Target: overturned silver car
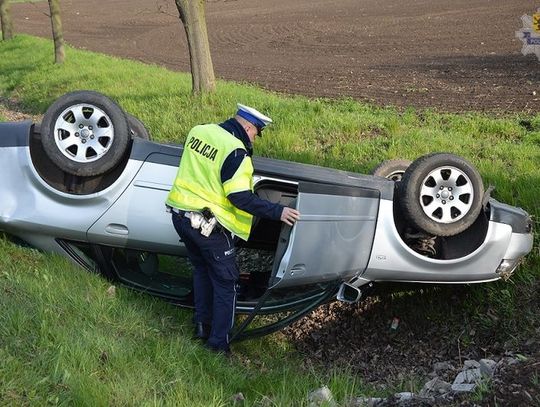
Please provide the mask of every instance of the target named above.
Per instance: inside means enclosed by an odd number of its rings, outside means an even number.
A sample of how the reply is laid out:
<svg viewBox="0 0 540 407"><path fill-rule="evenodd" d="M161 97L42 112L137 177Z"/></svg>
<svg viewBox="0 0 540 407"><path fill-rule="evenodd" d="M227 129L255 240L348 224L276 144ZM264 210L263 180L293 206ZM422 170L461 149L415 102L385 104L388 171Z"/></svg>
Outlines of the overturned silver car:
<svg viewBox="0 0 540 407"><path fill-rule="evenodd" d="M241 276L244 292L237 302L237 311L249 314L235 333L236 339L272 332L299 318L320 304L336 299L351 302L363 300L375 283L384 282L453 283L457 284L486 282L509 277L522 259L533 247L532 222L526 211L494 200L485 192L480 175L466 160L451 154L439 153L421 157L412 163L399 160L384 162L370 176L310 165L255 157L255 192L263 198L298 208L302 217L292 228L276 221L256 218L249 241L238 243L244 252L264 252L271 260L264 272L245 271ZM83 267L131 287L186 306L192 306L191 270L178 262L186 253L172 225L164 204L182 155L182 146L153 143L144 125L108 98L95 92L79 91L62 96L48 110L41 124L28 122L0 123L0 229L40 249L65 255ZM254 316L272 313L280 316L270 323L249 328Z"/></svg>

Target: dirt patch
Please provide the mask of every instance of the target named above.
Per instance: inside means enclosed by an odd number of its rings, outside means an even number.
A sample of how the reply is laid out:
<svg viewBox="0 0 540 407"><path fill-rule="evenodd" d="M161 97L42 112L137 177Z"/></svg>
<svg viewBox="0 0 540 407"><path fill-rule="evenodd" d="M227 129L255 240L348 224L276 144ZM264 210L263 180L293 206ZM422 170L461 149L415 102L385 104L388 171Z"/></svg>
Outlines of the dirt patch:
<svg viewBox="0 0 540 407"><path fill-rule="evenodd" d="M449 340L449 336L457 334L444 320L438 321L424 319L421 315L414 315L409 311L413 302L421 304L423 296L427 304L433 302L435 294L431 293L425 295L419 293L413 298L409 295L399 300L386 296L371 298L358 305L349 305L337 302L321 307L313 312L309 318L305 318L291 326L287 331L287 335L294 341L298 350L305 355L306 364L322 365L328 368L342 366L359 375L366 383L385 386L390 383L404 382L415 377L427 377L436 362L450 361L456 369L467 359L474 359L477 355L471 350L466 350L459 340ZM458 289L455 294L447 293L450 301L457 303L464 292Z"/></svg>
<svg viewBox="0 0 540 407"><path fill-rule="evenodd" d="M436 372L440 378L451 383L466 361L486 358L497 360L511 356L522 362L506 366L497 372L488 390L483 393L483 401L469 403L467 394L453 401L463 400L463 405L536 405L540 400L540 377L538 372L540 367L540 327L531 335L513 332L500 325L494 324L487 328L483 327L484 321L474 318L461 308L471 289L465 286L447 287L425 287L411 286L412 290L398 292L395 286L381 290L378 296L370 297L363 303L350 305L336 302L323 306L285 330L285 335L290 338L303 355L306 368L310 369L314 367L329 369L339 367L359 376L363 382L385 391L417 391L433 376L436 364L442 363L447 366L443 372ZM524 315L540 306L540 295L538 291L523 304ZM478 311L486 318L498 319L489 315L489 304L486 309Z"/></svg>
<svg viewBox="0 0 540 407"><path fill-rule="evenodd" d="M301 0L214 0L207 2L207 21L216 74L221 78L255 83L272 90L318 97L349 97L382 105L427 107L453 111L469 110L502 112L517 111L535 113L540 105L540 64L534 55L521 55L521 44L514 32L522 27L520 17L536 10L537 4L529 0L506 1L458 0L452 2L404 0L377 1L339 0L323 1ZM112 2L97 0L73 0L62 3L63 23L66 41L78 47L162 65L175 70L189 71L189 62L185 36L173 1L120 0ZM47 2L13 4L16 31L50 37L50 22L46 16Z"/></svg>
<svg viewBox="0 0 540 407"><path fill-rule="evenodd" d="M42 118L42 115L35 115L28 113L23 112L19 103L10 99L6 98L0 97L0 117L2 117L7 121L18 121L31 120L35 123L40 122Z"/></svg>
<svg viewBox="0 0 540 407"><path fill-rule="evenodd" d="M494 380L493 387L493 392L482 401L481 405L486 406L527 406L540 405L540 354L536 354L519 363L504 367Z"/></svg>

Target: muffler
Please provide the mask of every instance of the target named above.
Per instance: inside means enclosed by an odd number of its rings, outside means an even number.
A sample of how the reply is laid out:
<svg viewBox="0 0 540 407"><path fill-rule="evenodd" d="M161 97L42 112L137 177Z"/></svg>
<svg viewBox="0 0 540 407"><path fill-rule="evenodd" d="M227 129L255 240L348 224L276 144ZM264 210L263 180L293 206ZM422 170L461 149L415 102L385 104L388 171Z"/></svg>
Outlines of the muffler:
<svg viewBox="0 0 540 407"><path fill-rule="evenodd" d="M371 282L368 283L359 287L357 287L349 283L343 282L340 287L337 294L337 300L348 303L355 303L359 301L365 297L369 291L373 288L373 283Z"/></svg>

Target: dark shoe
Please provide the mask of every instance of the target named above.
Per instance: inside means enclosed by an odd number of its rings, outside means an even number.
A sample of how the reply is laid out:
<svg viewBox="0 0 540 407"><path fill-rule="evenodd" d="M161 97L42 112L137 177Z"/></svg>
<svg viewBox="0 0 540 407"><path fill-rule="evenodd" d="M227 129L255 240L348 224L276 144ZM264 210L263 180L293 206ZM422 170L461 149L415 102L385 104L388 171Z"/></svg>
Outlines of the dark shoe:
<svg viewBox="0 0 540 407"><path fill-rule="evenodd" d="M217 354L220 354L228 358L232 357L232 353L229 347L228 347L225 349L219 348L212 346L207 343L203 346L207 349Z"/></svg>
<svg viewBox="0 0 540 407"><path fill-rule="evenodd" d="M198 322L199 323L195 323L194 335L194 339L206 340L210 337L211 327L210 325L204 323Z"/></svg>

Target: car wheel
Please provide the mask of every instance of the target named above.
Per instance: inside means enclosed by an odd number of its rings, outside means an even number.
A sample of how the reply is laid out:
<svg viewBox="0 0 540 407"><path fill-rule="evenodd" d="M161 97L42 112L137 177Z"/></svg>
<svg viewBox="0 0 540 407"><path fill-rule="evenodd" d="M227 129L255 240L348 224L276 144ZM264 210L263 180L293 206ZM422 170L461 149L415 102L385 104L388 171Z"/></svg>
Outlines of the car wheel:
<svg viewBox="0 0 540 407"><path fill-rule="evenodd" d="M407 220L414 226L427 233L438 236L451 236L460 233L473 224L481 211L484 189L482 180L480 175L472 165L464 159L453 154L441 153L435 153L418 158L407 169L404 174L399 187L400 204Z"/></svg>
<svg viewBox="0 0 540 407"><path fill-rule="evenodd" d="M381 163L371 171L371 175L374 175L387 178L396 182L401 181L401 180L406 169L411 165L412 161L408 160L394 159L396 160L386 160Z"/></svg>
<svg viewBox="0 0 540 407"><path fill-rule="evenodd" d="M148 130L145 126L140 119L126 112L126 117L132 138L140 138L146 140L151 140L151 138Z"/></svg>
<svg viewBox="0 0 540 407"><path fill-rule="evenodd" d="M129 146L130 137L128 125L124 112L117 104L107 97L96 92L88 91L76 91L62 96L49 107L44 116L41 128L41 141L46 154L59 168L68 173L79 176L93 176L105 173L121 162Z"/></svg>

